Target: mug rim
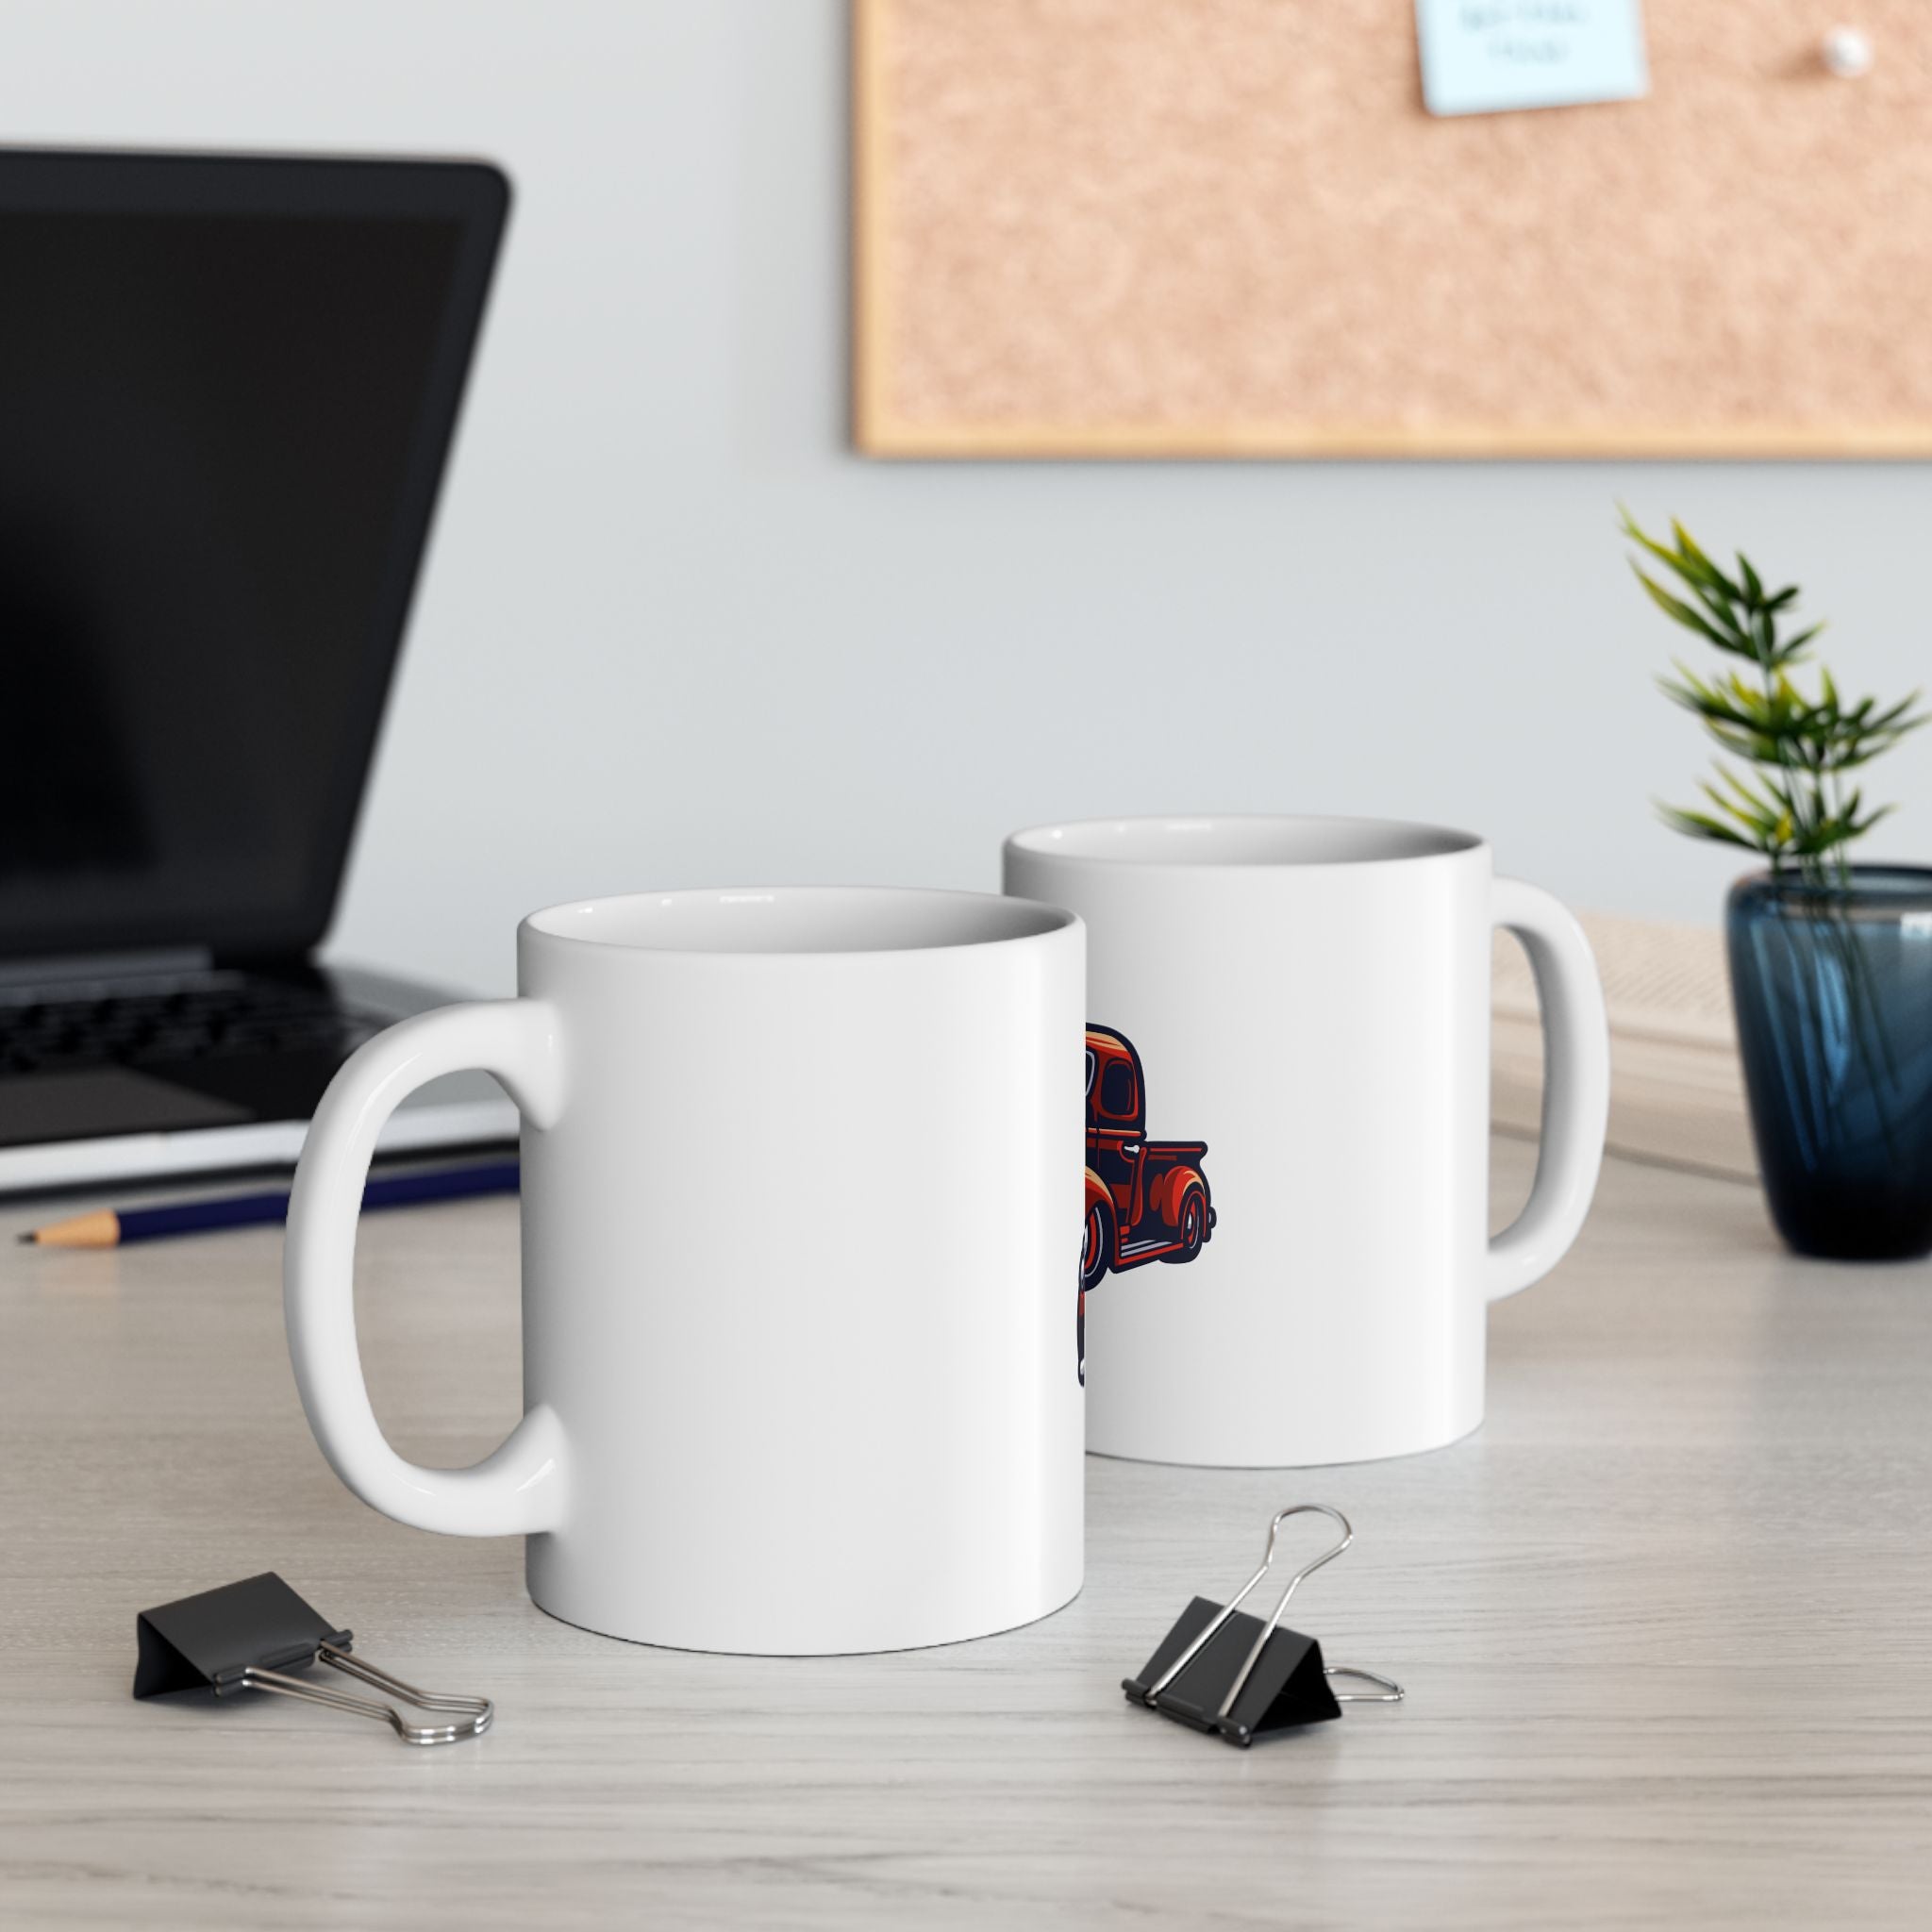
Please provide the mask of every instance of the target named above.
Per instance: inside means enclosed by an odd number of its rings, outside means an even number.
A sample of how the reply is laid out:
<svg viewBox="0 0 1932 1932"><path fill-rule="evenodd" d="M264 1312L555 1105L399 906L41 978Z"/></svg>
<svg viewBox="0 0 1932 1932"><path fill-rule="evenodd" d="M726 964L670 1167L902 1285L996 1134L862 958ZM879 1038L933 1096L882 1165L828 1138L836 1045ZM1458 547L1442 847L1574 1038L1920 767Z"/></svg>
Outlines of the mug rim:
<svg viewBox="0 0 1932 1932"><path fill-rule="evenodd" d="M1464 857L1486 850L1489 842L1481 835L1423 822L1345 814L1174 813L1054 821L1016 830L1005 839L1005 852L1066 865L1149 871L1298 872L1418 865ZM1326 856L1316 850L1273 856L1230 856L1200 851L1168 857L1125 847L1131 839L1152 841L1183 834L1211 837L1227 833L1246 836L1251 841L1276 837L1379 839L1409 849L1360 850ZM1123 850L1095 849L1110 837L1122 841Z"/></svg>
<svg viewBox="0 0 1932 1932"><path fill-rule="evenodd" d="M580 952L662 958L791 961L811 958L891 958L1038 943L1079 927L1083 922L1071 910L1024 897L941 888L863 885L780 885L685 888L592 895L558 903L527 914L519 924L519 935ZM775 906L781 903L816 905L830 914L841 902L850 908L848 920L912 911L926 916L935 937L907 939L904 932L882 943L744 944L671 943L632 931L591 932L570 929L598 919L626 914L641 926L654 912L670 915L682 907L711 909L723 907ZM959 933L964 921L975 921L983 930Z"/></svg>

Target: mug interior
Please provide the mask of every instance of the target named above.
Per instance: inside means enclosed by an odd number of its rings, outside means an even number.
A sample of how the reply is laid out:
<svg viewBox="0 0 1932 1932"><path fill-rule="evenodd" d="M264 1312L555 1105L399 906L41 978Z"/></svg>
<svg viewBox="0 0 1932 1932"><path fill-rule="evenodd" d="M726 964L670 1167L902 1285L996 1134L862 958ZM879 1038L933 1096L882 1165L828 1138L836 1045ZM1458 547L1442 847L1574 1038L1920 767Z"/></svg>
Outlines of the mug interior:
<svg viewBox="0 0 1932 1932"><path fill-rule="evenodd" d="M1302 866L1382 863L1452 856L1479 849L1484 841L1475 835L1444 827L1364 818L1309 816L1230 815L1202 817L1095 820L1038 826L1013 834L1008 842L1013 849L1043 857L1142 865L1219 866Z"/></svg>
<svg viewBox="0 0 1932 1932"><path fill-rule="evenodd" d="M1075 924L1074 915L1058 908L998 895L918 889L817 887L779 887L644 893L565 904L530 915L525 924L536 932L574 941L651 951L720 954L846 954L923 950L1002 942L1043 936Z"/></svg>

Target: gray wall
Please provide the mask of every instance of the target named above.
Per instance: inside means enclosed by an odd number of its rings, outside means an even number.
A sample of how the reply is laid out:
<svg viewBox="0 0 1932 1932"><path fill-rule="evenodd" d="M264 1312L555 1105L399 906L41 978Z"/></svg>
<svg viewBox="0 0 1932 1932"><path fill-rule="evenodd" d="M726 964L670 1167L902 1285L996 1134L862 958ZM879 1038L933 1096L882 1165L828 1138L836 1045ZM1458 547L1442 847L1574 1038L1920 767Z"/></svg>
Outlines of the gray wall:
<svg viewBox="0 0 1932 1932"><path fill-rule="evenodd" d="M1489 831L1504 865L1598 908L1709 919L1733 864L1653 825L1647 797L1684 791L1702 756L1693 729L1649 688L1673 641L1624 573L1612 504L1685 518L1710 545L1742 544L1829 617L1843 683L1890 691L1924 671L1924 565L1932 486L1923 466L1397 465L873 465L845 446L843 0L302 1L0 3L0 127L9 140L489 154L513 173L519 204L334 945L489 989L509 984L514 918L560 896L647 885L827 879L992 885L1002 831L1050 815L1161 809L1361 811L1436 818ZM1908 808L1879 840L1891 854L1924 853L1932 819L1932 734L1881 776Z"/></svg>

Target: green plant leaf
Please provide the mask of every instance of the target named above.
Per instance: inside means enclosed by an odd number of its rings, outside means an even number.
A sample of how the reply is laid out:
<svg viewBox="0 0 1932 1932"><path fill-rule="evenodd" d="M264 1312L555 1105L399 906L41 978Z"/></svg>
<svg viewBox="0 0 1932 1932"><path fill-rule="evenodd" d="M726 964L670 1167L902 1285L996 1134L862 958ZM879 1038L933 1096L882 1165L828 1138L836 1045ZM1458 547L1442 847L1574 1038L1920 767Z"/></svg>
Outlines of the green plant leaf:
<svg viewBox="0 0 1932 1932"><path fill-rule="evenodd" d="M1763 850L1754 841L1705 814L1659 804L1656 809L1666 824L1686 835L1756 851Z"/></svg>
<svg viewBox="0 0 1932 1932"><path fill-rule="evenodd" d="M1769 592L1757 569L1741 551L1736 553L1736 579L1720 569L1678 520L1672 519L1668 544L1649 535L1620 503L1620 529L1641 553L1628 560L1647 596L1674 625L1695 633L1734 663L1707 677L1678 659L1656 683L1666 699L1695 716L1708 739L1736 764L1719 758L1714 778L1698 782L1708 809L1656 806L1664 822L1683 834L1758 850L1780 871L1792 861L1807 879L1843 878L1842 850L1885 816L1890 808L1867 808L1859 786L1840 796L1840 781L1932 720L1917 691L1886 707L1868 695L1849 704L1828 667L1820 666L1814 697L1790 675L1826 626L1821 622L1779 634L1801 593L1796 584ZM1645 569L1644 558L1662 567L1664 578Z"/></svg>
<svg viewBox="0 0 1932 1932"><path fill-rule="evenodd" d="M1672 528L1679 540L1678 547L1674 549L1650 537L1637 524L1626 508L1621 508L1623 533L1660 562L1695 592L1707 593L1703 600L1721 612L1725 600L1738 602L1742 594L1692 542L1687 549L1688 536L1674 521Z"/></svg>
<svg viewBox="0 0 1932 1932"><path fill-rule="evenodd" d="M1677 623L1699 633L1720 649L1737 652L1736 642L1722 634L1701 614L1665 590L1633 562L1631 566L1639 580L1657 606Z"/></svg>
<svg viewBox="0 0 1932 1932"><path fill-rule="evenodd" d="M1744 601L1744 593L1741 588L1725 576L1713 561L1695 542L1681 522L1674 518L1672 522L1672 533L1676 544L1677 567L1687 575L1700 579L1726 594L1734 601Z"/></svg>

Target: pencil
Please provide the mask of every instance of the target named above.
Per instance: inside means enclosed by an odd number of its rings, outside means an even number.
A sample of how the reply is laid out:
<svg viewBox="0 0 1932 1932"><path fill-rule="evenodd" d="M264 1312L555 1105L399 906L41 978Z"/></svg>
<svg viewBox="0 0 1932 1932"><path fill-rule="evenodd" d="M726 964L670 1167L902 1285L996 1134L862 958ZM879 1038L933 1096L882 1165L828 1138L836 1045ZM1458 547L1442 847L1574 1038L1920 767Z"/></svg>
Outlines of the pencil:
<svg viewBox="0 0 1932 1932"><path fill-rule="evenodd" d="M285 1222L291 1194L284 1190L145 1208L89 1212L20 1235L22 1243L72 1248L108 1248L143 1241L249 1225ZM364 1211L517 1191L520 1162L512 1160L371 1178L361 1203Z"/></svg>

